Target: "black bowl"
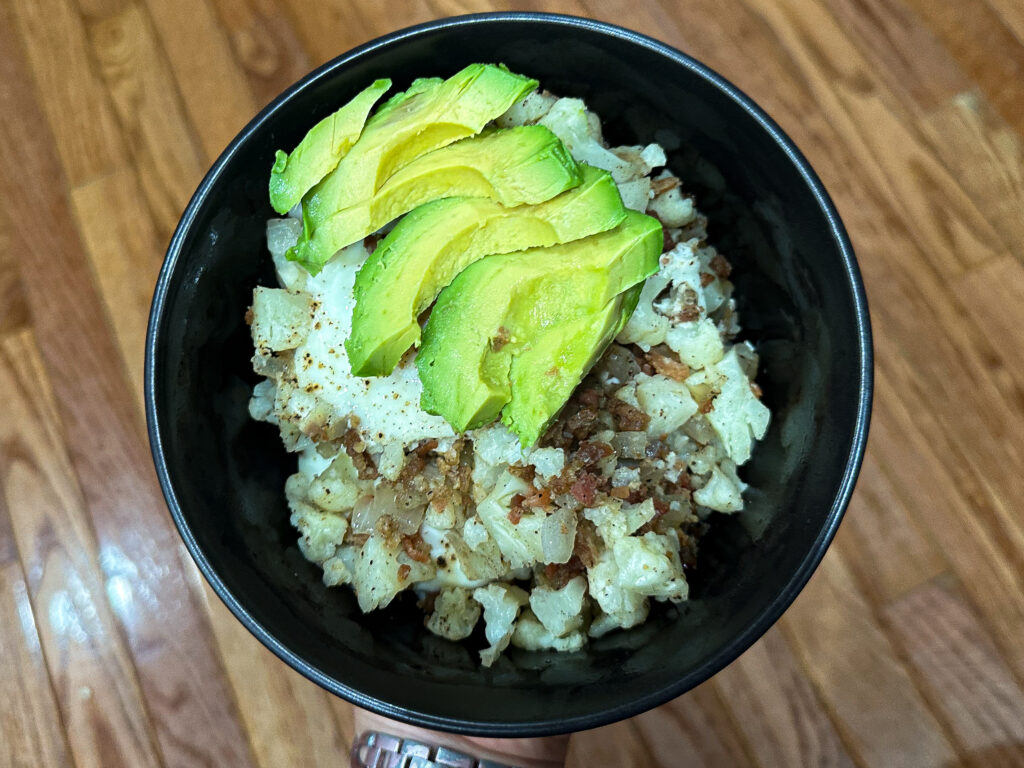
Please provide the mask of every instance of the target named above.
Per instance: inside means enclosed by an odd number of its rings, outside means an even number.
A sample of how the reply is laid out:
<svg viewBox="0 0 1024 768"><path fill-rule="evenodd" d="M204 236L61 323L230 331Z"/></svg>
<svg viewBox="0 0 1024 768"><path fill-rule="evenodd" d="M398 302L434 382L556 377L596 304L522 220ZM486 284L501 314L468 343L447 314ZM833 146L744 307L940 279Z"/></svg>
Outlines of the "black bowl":
<svg viewBox="0 0 1024 768"><path fill-rule="evenodd" d="M866 442L872 385L872 352L866 300L850 243L822 184L789 139L754 103L721 77L673 48L621 28L573 17L516 13L451 18L403 30L357 48L310 74L264 109L234 140L201 183L173 236L156 290L147 341L146 398L151 445L163 491L181 535L204 575L238 619L281 659L331 692L387 716L437 729L500 736L540 735L590 728L638 713L686 692L728 664L769 628L799 592L824 554L851 496ZM761 352L764 399L773 412L772 426L742 474L751 485L746 513L714 520L692 581L692 600L677 609L661 607L644 626L596 640L583 652L565 655L511 652L490 670L479 667L472 644L452 644L428 634L413 601L402 599L383 612L362 616L348 589L324 589L317 568L301 559L289 521L282 487L296 460L284 453L274 428L248 419L247 400L253 383L248 332L243 318L255 284L273 284L272 266L264 244L268 174L275 148L294 146L307 129L375 78L387 76L400 88L417 76L447 75L474 61L501 61L558 94L580 96L603 117L611 143L659 142L711 221L711 240L732 260L744 334Z"/></svg>

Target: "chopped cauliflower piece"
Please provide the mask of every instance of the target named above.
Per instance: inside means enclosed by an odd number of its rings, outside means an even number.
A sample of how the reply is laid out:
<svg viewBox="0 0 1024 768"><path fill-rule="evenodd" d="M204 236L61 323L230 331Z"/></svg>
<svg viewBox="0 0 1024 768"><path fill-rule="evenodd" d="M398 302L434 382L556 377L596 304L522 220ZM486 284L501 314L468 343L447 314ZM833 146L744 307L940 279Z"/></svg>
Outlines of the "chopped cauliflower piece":
<svg viewBox="0 0 1024 768"><path fill-rule="evenodd" d="M695 371L717 364L724 356L724 348L718 329L710 318L704 317L697 320L675 325L666 333L665 340L668 346L679 356L681 361Z"/></svg>
<svg viewBox="0 0 1024 768"><path fill-rule="evenodd" d="M341 450L328 467L313 480L309 487L308 498L315 505L332 512L340 512L352 509L360 497L368 490L358 477L358 473L348 454Z"/></svg>
<svg viewBox="0 0 1024 768"><path fill-rule="evenodd" d="M649 532L641 536L630 536L616 540L613 547L613 555L618 571L618 581L621 586L642 595L679 602L687 598L688 586L683 573L678 551L678 543L673 536Z"/></svg>
<svg viewBox="0 0 1024 768"><path fill-rule="evenodd" d="M715 367L716 371L723 379L720 392L714 401L714 409L707 414L707 419L720 437L731 459L739 466L750 458L754 440L762 438L767 430L770 418L770 411L753 393L749 381L740 364L736 351L732 347Z"/></svg>
<svg viewBox="0 0 1024 768"><path fill-rule="evenodd" d="M582 100L573 98L561 98L556 101L539 123L550 129L563 143L577 161L608 171L617 183L627 181L638 175L633 165L629 162L620 158L601 144L599 137L594 135L587 117L588 113Z"/></svg>
<svg viewBox="0 0 1024 768"><path fill-rule="evenodd" d="M509 519L512 496L530 492L531 486L524 481L505 470L499 477L493 492L477 505L477 514L500 549L510 568L515 569L528 566L543 559L541 532L546 516L543 510L536 510L522 515L516 524Z"/></svg>
<svg viewBox="0 0 1024 768"><path fill-rule="evenodd" d="M636 378L636 397L639 407L651 417L646 431L653 436L666 435L677 430L699 409L685 384L668 378L660 374L652 376L640 374Z"/></svg>
<svg viewBox="0 0 1024 768"><path fill-rule="evenodd" d="M611 550L605 550L593 567L589 568L587 573L589 592L603 612L613 619L618 627L627 628L637 625L646 619L649 608L648 602L644 596L622 585L618 566Z"/></svg>
<svg viewBox="0 0 1024 768"><path fill-rule="evenodd" d="M483 606L483 616L485 623L485 634L489 647L480 652L482 665L486 667L491 666L499 655L508 645L513 634L515 622L521 608L529 603L528 593L516 586L498 582L473 590L473 599Z"/></svg>
<svg viewBox="0 0 1024 768"><path fill-rule="evenodd" d="M308 272L296 262L290 261L286 258L286 251L296 244L302 232L301 211L297 217L289 217L281 219L275 218L268 220L266 229L268 249L271 254L279 282L284 288L294 291L305 289Z"/></svg>
<svg viewBox="0 0 1024 768"><path fill-rule="evenodd" d="M721 464L712 469L710 478L704 486L694 492L693 498L697 503L710 509L722 512L736 512L742 510L743 506L742 492L746 488L746 484L739 480L734 463L728 459L724 459Z"/></svg>
<svg viewBox="0 0 1024 768"><path fill-rule="evenodd" d="M553 650L563 652L571 652L580 650L586 644L586 637L582 631L577 630L561 636L554 635L542 624L530 609L526 608L518 619L510 642L517 647L532 651L543 650Z"/></svg>
<svg viewBox="0 0 1024 768"><path fill-rule="evenodd" d="M481 605L472 599L472 594L469 589L454 587L441 589L434 602L434 609L427 621L426 627L436 635L455 641L467 638L472 632L481 614Z"/></svg>
<svg viewBox="0 0 1024 768"><path fill-rule="evenodd" d="M312 316L312 304L308 294L280 289L257 286L254 290L253 294L251 335L258 354L262 355L297 348L308 335Z"/></svg>
<svg viewBox="0 0 1024 768"><path fill-rule="evenodd" d="M436 573L431 563L423 563L413 560L398 547L391 547L385 538L378 536L370 536L361 547L354 562L352 583L356 593L361 611L366 612L388 605L398 592L416 582L432 579Z"/></svg>
<svg viewBox="0 0 1024 768"><path fill-rule="evenodd" d="M584 599L587 588L587 581L580 575L568 581L561 589L556 590L540 586L533 588L529 600L531 609L544 628L555 637L561 637L580 629L584 624L583 611Z"/></svg>

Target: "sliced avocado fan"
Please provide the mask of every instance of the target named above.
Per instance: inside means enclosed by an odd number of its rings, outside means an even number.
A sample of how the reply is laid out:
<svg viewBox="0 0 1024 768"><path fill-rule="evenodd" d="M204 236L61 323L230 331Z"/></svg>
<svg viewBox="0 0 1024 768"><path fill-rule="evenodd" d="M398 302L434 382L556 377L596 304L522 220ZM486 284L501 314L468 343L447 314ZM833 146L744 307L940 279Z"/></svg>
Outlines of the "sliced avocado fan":
<svg viewBox="0 0 1024 768"><path fill-rule="evenodd" d="M540 204L506 207L488 198L446 198L420 206L405 216L369 257L355 280L352 331L346 345L353 373L360 376L388 375L405 352L420 340L418 317L434 300L439 292L470 264L485 256L568 242L611 229L627 216L615 183L607 172L583 165L581 185Z"/></svg>
<svg viewBox="0 0 1024 768"><path fill-rule="evenodd" d="M308 225L315 226L339 210L361 203L376 193L391 175L421 155L478 133L491 121L537 87L537 81L514 74L503 67L487 64L472 64L445 80L427 79L419 80L399 98L389 100L380 111L369 119L358 141L333 172L308 194L302 202Z"/></svg>
<svg viewBox="0 0 1024 768"><path fill-rule="evenodd" d="M487 197L507 206L541 203L581 183L580 169L559 139L544 126L525 126L488 132L453 144L421 156L393 175L373 196L362 202L338 211L312 228L304 210L303 215L306 235L288 253L288 258L297 261L314 275L338 250L367 236L401 215L427 202L446 197Z"/></svg>
<svg viewBox="0 0 1024 768"><path fill-rule="evenodd" d="M309 190L337 167L340 160L358 140L371 109L378 100L391 86L390 79L379 79L358 94L341 108L316 124L290 154L277 150L269 184L271 206L279 213L284 214L294 207Z"/></svg>
<svg viewBox="0 0 1024 768"><path fill-rule="evenodd" d="M610 330L627 320L636 303L627 297L616 305L614 300L656 272L663 242L661 224L654 218L628 210L624 221L614 229L560 245L486 257L468 266L440 293L424 332L416 363L424 389L420 405L426 412L441 415L459 432L492 422L513 398L527 398L527 407L511 409L510 425L524 441L534 441L572 393L567 382L581 379L614 336ZM536 391L557 384L557 395L534 397ZM536 348L517 368L513 390L512 368L515 360Z"/></svg>

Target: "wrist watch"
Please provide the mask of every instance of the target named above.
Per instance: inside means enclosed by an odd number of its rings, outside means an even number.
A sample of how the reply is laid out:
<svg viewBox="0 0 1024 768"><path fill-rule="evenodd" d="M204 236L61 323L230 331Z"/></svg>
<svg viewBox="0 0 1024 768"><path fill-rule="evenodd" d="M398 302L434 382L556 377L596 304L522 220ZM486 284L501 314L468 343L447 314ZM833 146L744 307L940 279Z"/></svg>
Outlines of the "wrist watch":
<svg viewBox="0 0 1024 768"><path fill-rule="evenodd" d="M375 731L366 731L353 744L351 755L351 768L516 768L509 765L475 757L444 746L436 746Z"/></svg>

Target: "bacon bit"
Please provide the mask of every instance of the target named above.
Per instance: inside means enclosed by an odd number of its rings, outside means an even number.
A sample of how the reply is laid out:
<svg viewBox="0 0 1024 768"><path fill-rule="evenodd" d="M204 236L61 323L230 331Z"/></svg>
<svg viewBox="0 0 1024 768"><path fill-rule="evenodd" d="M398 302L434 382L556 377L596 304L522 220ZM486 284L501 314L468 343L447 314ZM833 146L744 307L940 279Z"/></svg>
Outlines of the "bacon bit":
<svg viewBox="0 0 1024 768"><path fill-rule="evenodd" d="M714 410L714 398L709 398L699 405L699 412L702 414L706 414Z"/></svg>
<svg viewBox="0 0 1024 768"><path fill-rule="evenodd" d="M404 551L411 559L417 562L424 563L429 562L430 558L429 547L418 532L414 534L403 536L401 542Z"/></svg>
<svg viewBox="0 0 1024 768"><path fill-rule="evenodd" d="M438 440L433 438L425 441L414 450L415 454L422 458L427 458L432 451L438 447Z"/></svg>
<svg viewBox="0 0 1024 768"><path fill-rule="evenodd" d="M613 417L617 431L645 431L650 422L650 416L617 397L608 398L607 409Z"/></svg>
<svg viewBox="0 0 1024 768"><path fill-rule="evenodd" d="M763 395L763 391L761 387L755 382L750 382L750 387L751 391L756 398L760 400Z"/></svg>
<svg viewBox="0 0 1024 768"><path fill-rule="evenodd" d="M342 437L342 443L356 470L359 478L365 480L376 479L378 475L377 469L370 458L365 453L365 444L362 440L356 428L349 428Z"/></svg>
<svg viewBox="0 0 1024 768"><path fill-rule="evenodd" d="M398 569L398 577L399 581L405 581L409 575L411 571L411 567L407 564L401 564Z"/></svg>
<svg viewBox="0 0 1024 768"><path fill-rule="evenodd" d="M499 326L495 335L491 338L490 343L491 349L496 352L501 350L511 339L508 329L503 326Z"/></svg>
<svg viewBox="0 0 1024 768"><path fill-rule="evenodd" d="M689 322L699 319L701 314L701 310L698 297L695 291L691 288L687 287L682 291L682 305L680 311L673 316L673 320L677 322Z"/></svg>
<svg viewBox="0 0 1024 768"><path fill-rule="evenodd" d="M526 495L521 504L521 508L545 508L551 505L551 492L549 488L545 488L532 492Z"/></svg>
<svg viewBox="0 0 1024 768"><path fill-rule="evenodd" d="M594 474L587 472L583 472L572 486L570 492L585 508L593 505L595 500L598 483L598 479Z"/></svg>
<svg viewBox="0 0 1024 768"><path fill-rule="evenodd" d="M657 196L680 186L681 183L679 178L674 176L670 176L652 180L651 189L656 197Z"/></svg>
<svg viewBox="0 0 1024 768"><path fill-rule="evenodd" d="M701 272L700 275L700 281L701 287L706 287L711 284L715 280L715 276L709 273Z"/></svg>
<svg viewBox="0 0 1024 768"><path fill-rule="evenodd" d="M576 537L574 541L573 558L578 560L584 567L589 568L596 564L599 547L597 530L593 522L582 517L578 523Z"/></svg>
<svg viewBox="0 0 1024 768"><path fill-rule="evenodd" d="M573 555L567 563L561 564L555 563L547 564L545 568L545 575L552 589L561 589L570 581L577 576L585 573L585 567L582 563L579 558Z"/></svg>
<svg viewBox="0 0 1024 768"><path fill-rule="evenodd" d="M598 441L584 441L581 444L574 458L582 466L590 466L613 454L614 450L610 444Z"/></svg>
<svg viewBox="0 0 1024 768"><path fill-rule="evenodd" d="M690 376L690 370L687 365L671 358L653 351L647 352L647 358L649 359L657 373L675 381L682 382Z"/></svg>
<svg viewBox="0 0 1024 768"><path fill-rule="evenodd" d="M732 265L722 254L718 253L709 261L709 266L719 278L726 279L730 276L732 269Z"/></svg>
<svg viewBox="0 0 1024 768"><path fill-rule="evenodd" d="M415 452L407 455L406 460L395 482L396 487L400 489L407 490L411 488L415 480L421 473L427 464L427 459Z"/></svg>
<svg viewBox="0 0 1024 768"><path fill-rule="evenodd" d="M609 494L611 496L618 499L625 500L629 498L631 490L628 486L618 486L610 489Z"/></svg>
<svg viewBox="0 0 1024 768"><path fill-rule="evenodd" d="M596 408L587 406L580 409L569 417L566 423L567 430L575 436L582 436L587 433L597 420L599 415Z"/></svg>
<svg viewBox="0 0 1024 768"><path fill-rule="evenodd" d="M254 321L254 315L252 307L249 307L246 312L244 317L246 325L251 326Z"/></svg>
<svg viewBox="0 0 1024 768"><path fill-rule="evenodd" d="M586 389L579 393L578 398L579 402L584 406L595 409L599 407L603 396L601 391L597 389Z"/></svg>
<svg viewBox="0 0 1024 768"><path fill-rule="evenodd" d="M524 513L523 503L525 499L524 494L515 494L512 498L510 508L507 516L509 520L513 525L517 525L520 521Z"/></svg>
<svg viewBox="0 0 1024 768"><path fill-rule="evenodd" d="M669 251L676 247L676 243L674 240L669 228L663 226L663 252ZM656 215L655 218L659 218Z"/></svg>
<svg viewBox="0 0 1024 768"><path fill-rule="evenodd" d="M507 468L510 474L526 482L531 482L535 479L536 469L534 465L518 466L520 465L512 465Z"/></svg>
<svg viewBox="0 0 1024 768"><path fill-rule="evenodd" d="M455 496L456 490L446 483L436 490L430 501L430 505L435 511L440 512L447 508Z"/></svg>
<svg viewBox="0 0 1024 768"><path fill-rule="evenodd" d="M643 502L649 497L646 489L642 486L637 489L631 489L626 500L632 504L637 504Z"/></svg>

